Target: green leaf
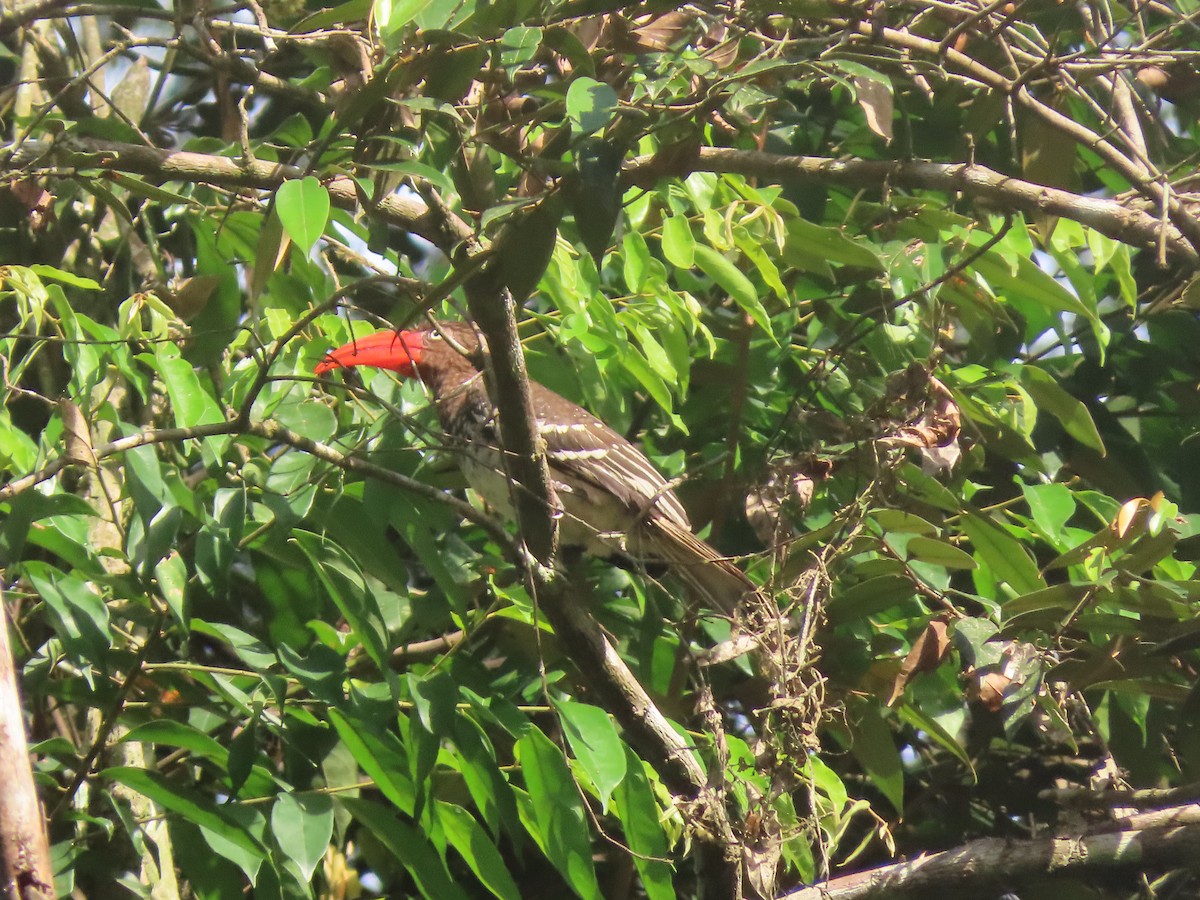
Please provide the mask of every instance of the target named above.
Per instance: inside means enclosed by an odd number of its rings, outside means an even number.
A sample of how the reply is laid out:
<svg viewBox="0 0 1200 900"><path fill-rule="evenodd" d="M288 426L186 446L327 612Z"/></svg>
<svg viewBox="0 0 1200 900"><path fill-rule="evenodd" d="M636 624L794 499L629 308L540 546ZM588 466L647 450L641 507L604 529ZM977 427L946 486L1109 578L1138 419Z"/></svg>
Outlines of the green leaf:
<svg viewBox="0 0 1200 900"><path fill-rule="evenodd" d="M1069 434L1081 443L1095 450L1103 456L1106 452L1101 436L1086 405L1063 389L1051 374L1035 366L1028 365L1021 368L1020 376L1022 384L1034 400L1039 410L1044 410L1058 419Z"/></svg>
<svg viewBox="0 0 1200 900"><path fill-rule="evenodd" d="M568 89L566 97L567 115L581 134L591 134L607 125L618 106L618 99L615 91L607 84L586 76L574 78Z"/></svg>
<svg viewBox="0 0 1200 900"><path fill-rule="evenodd" d="M180 357L178 348L170 344L160 344L153 358L141 353L139 358L149 361L156 367L166 387L176 425L183 428L220 423L225 419L213 396L202 386L199 378L191 363Z"/></svg>
<svg viewBox="0 0 1200 900"><path fill-rule="evenodd" d="M707 244L696 244L695 249L695 261L697 266L720 287L768 334L772 334L768 313L759 299L754 285L731 260Z"/></svg>
<svg viewBox="0 0 1200 900"><path fill-rule="evenodd" d="M408 682L414 705L421 725L432 734L441 736L450 734L454 725L455 707L458 697L456 686L451 678L444 671L436 670L422 675L412 673L408 674Z"/></svg>
<svg viewBox="0 0 1200 900"><path fill-rule="evenodd" d="M995 249L974 260L971 267L985 278L990 287L1007 302L1029 315L1035 305L1047 312L1068 312L1088 319L1099 336L1105 329L1095 312L1052 276L1043 271L1033 259L1021 254L1013 254L1011 263Z"/></svg>
<svg viewBox="0 0 1200 900"><path fill-rule="evenodd" d="M764 247L759 236L753 234L746 228L739 226L733 229L735 245L754 266L759 275L770 290L784 303L788 302L789 296L786 288L781 279L779 269L774 260Z"/></svg>
<svg viewBox="0 0 1200 900"><path fill-rule="evenodd" d="M350 557L339 545L328 539L314 533L297 530L292 532L292 540L304 553L323 587L355 632L365 651L381 672L389 671L386 648L388 641L386 628L374 594Z"/></svg>
<svg viewBox="0 0 1200 900"><path fill-rule="evenodd" d="M459 752L455 758L472 799L492 834L499 838L501 825L513 840L518 840L522 834L512 789L496 762L495 751L481 726L470 716L458 715L455 721L453 740Z"/></svg>
<svg viewBox="0 0 1200 900"><path fill-rule="evenodd" d="M1074 514L1076 509L1076 502L1069 488L1061 484L1022 484L1021 486L1035 524L1048 539L1061 540L1065 538L1064 531L1066 524Z"/></svg>
<svg viewBox="0 0 1200 900"><path fill-rule="evenodd" d="M536 55L543 39L543 29L539 27L533 27L518 25L506 30L500 39L502 63L507 66L512 65L521 65L533 59Z"/></svg>
<svg viewBox="0 0 1200 900"><path fill-rule="evenodd" d="M403 176L409 176L418 182L423 181L446 193L453 193L455 189L453 179L446 173L429 165L411 160L391 161L384 161L376 159L369 164L370 170L384 171Z"/></svg>
<svg viewBox="0 0 1200 900"><path fill-rule="evenodd" d="M309 397L298 398L293 394L289 394L288 399L275 408L271 415L274 420L285 427L312 440L322 442L329 440L337 432L337 423L335 415L329 407L323 404L313 403Z"/></svg>
<svg viewBox="0 0 1200 900"><path fill-rule="evenodd" d="M194 618L189 624L191 629L198 634L211 636L227 643L236 655L251 668L259 672L264 672L272 668L277 660L271 648L253 636L235 626L219 623L210 623Z"/></svg>
<svg viewBox="0 0 1200 900"><path fill-rule="evenodd" d="M1001 528L974 512L963 513L961 521L962 530L970 540L975 550L996 577L1010 585L1018 595L1031 593L1046 587L1035 562L1025 547Z"/></svg>
<svg viewBox="0 0 1200 900"><path fill-rule="evenodd" d="M103 598L90 583L74 574L65 574L43 562L30 561L23 565L24 573L50 610L59 636L78 662L89 661L98 668L103 666L111 645L108 608Z"/></svg>
<svg viewBox="0 0 1200 900"><path fill-rule="evenodd" d="M860 239L854 240L846 236L841 230L817 225L797 216L788 221L784 256L790 263L790 255L795 252L806 258L813 257L824 261L841 263L878 272L885 272L885 267L870 243Z"/></svg>
<svg viewBox="0 0 1200 900"><path fill-rule="evenodd" d="M1003 608L1006 622L1011 622L1016 616L1050 610L1069 610L1075 608L1088 593L1095 589L1091 586L1064 582L1006 601Z"/></svg>
<svg viewBox="0 0 1200 900"><path fill-rule="evenodd" d="M627 842L649 900L670 900L676 896L672 884L672 866L666 861L670 853L670 842L663 827L661 813L640 759L629 747L624 749L626 774L618 788L615 797L617 810Z"/></svg>
<svg viewBox="0 0 1200 900"><path fill-rule="evenodd" d="M626 286L631 294L638 294L647 289L646 279L650 268L651 259L647 243L643 237L635 231L630 231L625 234L622 241L622 248L624 260L623 273Z"/></svg>
<svg viewBox="0 0 1200 900"><path fill-rule="evenodd" d="M826 614L831 625L864 619L911 599L915 594L915 585L907 575L897 573L874 576L833 594Z"/></svg>
<svg viewBox="0 0 1200 900"><path fill-rule="evenodd" d="M928 715L905 699L901 697L897 703L896 710L902 720L916 729L925 732L939 744L952 753L974 777L974 768L970 755L954 735L949 732L934 718Z"/></svg>
<svg viewBox="0 0 1200 900"><path fill-rule="evenodd" d="M244 872L251 885L256 885L260 872L270 879L271 867L263 870L263 859L260 852L245 849L240 843L231 840L229 832L214 830L201 824L199 828L204 841L218 857L232 861ZM225 805L220 809L225 816L239 826L250 836L261 844L266 830L266 820L261 811L254 807L242 805Z"/></svg>
<svg viewBox="0 0 1200 900"><path fill-rule="evenodd" d="M408 674L408 684L417 714L417 723L406 735L406 745L410 758L410 770L414 785L421 789L417 796L417 806L413 816L420 818L424 808L429 779L433 772L443 738L453 732L457 691L452 679L443 671L435 670L422 677L414 673Z"/></svg>
<svg viewBox="0 0 1200 900"><path fill-rule="evenodd" d="M268 850L225 810L220 808L210 799L178 783L169 780L158 773L131 767L113 767L99 773L100 779L119 783L147 797L163 808L179 815L210 833L218 836L249 857L263 860L268 857Z"/></svg>
<svg viewBox="0 0 1200 900"><path fill-rule="evenodd" d="M373 7L374 19L381 35L389 36L411 22L417 16L430 4L433 0L375 0Z"/></svg>
<svg viewBox="0 0 1200 900"><path fill-rule="evenodd" d="M655 401L666 411L673 412L674 407L668 387L661 377L653 371L643 356L631 349L621 355L621 364L646 390Z"/></svg>
<svg viewBox="0 0 1200 900"><path fill-rule="evenodd" d="M409 764L404 747L393 734L370 727L362 720L353 720L339 709L331 708L328 712L329 720L363 771L374 781L375 785L396 808L406 813L411 813L415 804L415 789L403 773L408 771Z"/></svg>
<svg viewBox="0 0 1200 900"><path fill-rule="evenodd" d="M424 897L451 900L467 900L467 895L452 880L437 852L423 833L394 815L380 805L363 800L343 797L338 801L409 871Z"/></svg>
<svg viewBox="0 0 1200 900"><path fill-rule="evenodd" d="M453 30L460 28L474 15L476 8L471 4L465 4L458 0L431 0L415 17L415 23L420 31L429 32L444 29ZM396 47L401 46L399 42L393 41L388 44Z"/></svg>
<svg viewBox="0 0 1200 900"><path fill-rule="evenodd" d="M33 264L28 267L29 271L33 272L41 278L57 281L79 289L97 291L103 287L93 279L85 277L44 264Z"/></svg>
<svg viewBox="0 0 1200 900"><path fill-rule="evenodd" d="M505 226L502 248L496 264L500 279L510 288L515 304L523 303L536 288L547 268L557 241L558 229L565 210L561 194L555 193L516 215Z"/></svg>
<svg viewBox="0 0 1200 900"><path fill-rule="evenodd" d="M853 743L851 749L855 757L862 765L871 781L887 799L899 814L903 815L903 790L904 786L903 769L893 736L878 706L868 701L858 705L857 713L852 722Z"/></svg>
<svg viewBox="0 0 1200 900"><path fill-rule="evenodd" d="M818 756L810 755L805 765L805 773L811 780L813 787L822 795L826 797L835 812L840 812L849 802L848 792L842 780L835 771Z"/></svg>
<svg viewBox="0 0 1200 900"><path fill-rule="evenodd" d="M158 719L142 723L129 730L120 738L120 742L138 742L179 747L187 750L192 754L224 762L228 756L228 749L214 738L192 725L168 719Z"/></svg>
<svg viewBox="0 0 1200 900"><path fill-rule="evenodd" d="M470 88L488 57L488 44L480 43L461 46L431 55L423 92L424 96L451 103L456 103L461 100ZM403 71L403 66L397 66L398 70Z"/></svg>
<svg viewBox="0 0 1200 900"><path fill-rule="evenodd" d="M457 615L465 616L470 606L467 592L457 579L461 577L461 571L448 565L445 549L440 539L442 533L439 528L438 504L415 497L406 497L397 490L381 486L376 490L381 498L395 497L388 510L391 524L417 556L446 598ZM352 547L361 541L348 539L347 543Z"/></svg>
<svg viewBox="0 0 1200 900"><path fill-rule="evenodd" d="M696 243L690 224L685 216L673 215L664 220L662 228L662 251L668 262L679 268L690 269L694 266Z"/></svg>
<svg viewBox="0 0 1200 900"><path fill-rule="evenodd" d="M285 182L276 192L276 211L288 235L302 253L307 254L324 231L330 212L330 200L328 191L315 176L307 176L301 179L292 179Z"/></svg>
<svg viewBox="0 0 1200 900"><path fill-rule="evenodd" d="M535 726L515 746L533 808L534 818L548 856L575 892L586 900L598 900L601 896L592 859L590 832L580 796L562 752Z"/></svg>
<svg viewBox="0 0 1200 900"><path fill-rule="evenodd" d="M173 550L155 565L154 574L161 594L173 616L180 625L187 627L186 590L188 577L186 564L178 551Z"/></svg>
<svg viewBox="0 0 1200 900"><path fill-rule="evenodd" d="M274 837L282 852L299 867L306 881L310 880L315 869L327 852L332 834L334 818L332 800L324 794L297 794L283 793L276 798L271 815L271 826Z"/></svg>
<svg viewBox="0 0 1200 900"><path fill-rule="evenodd" d="M977 568L978 564L969 554L948 542L918 535L909 540L906 547L908 558L950 569L971 570Z"/></svg>
<svg viewBox="0 0 1200 900"><path fill-rule="evenodd" d="M939 534L939 529L929 521L915 514L903 510L884 508L879 508L870 511L870 518L875 522L886 532L890 533L894 532L918 535L935 536Z"/></svg>
<svg viewBox="0 0 1200 900"><path fill-rule="evenodd" d="M508 870L501 855L493 842L470 813L461 807L438 799L435 804L438 821L449 842L463 858L481 883L495 896L501 900L520 900L521 893Z"/></svg>
<svg viewBox="0 0 1200 900"><path fill-rule="evenodd" d="M567 188L571 211L581 238L599 268L605 252L608 248L620 211L620 191L618 182L623 153L612 142L597 138L588 138L581 141L576 153L574 177L568 181Z"/></svg>
<svg viewBox="0 0 1200 900"><path fill-rule="evenodd" d="M607 813L609 800L613 791L626 775L626 759L623 745L608 712L597 707L565 700L557 700L552 703L560 715L564 733L577 759L597 790L603 811Z"/></svg>

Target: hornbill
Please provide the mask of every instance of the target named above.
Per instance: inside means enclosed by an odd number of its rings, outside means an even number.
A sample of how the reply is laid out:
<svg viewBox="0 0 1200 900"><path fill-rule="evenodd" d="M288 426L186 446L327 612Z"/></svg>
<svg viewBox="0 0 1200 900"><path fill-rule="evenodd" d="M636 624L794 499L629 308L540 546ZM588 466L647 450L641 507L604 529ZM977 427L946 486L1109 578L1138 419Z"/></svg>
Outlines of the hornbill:
<svg viewBox="0 0 1200 900"><path fill-rule="evenodd" d="M713 610L732 616L740 599L756 587L735 565L693 534L686 512L668 484L640 450L589 412L537 383L529 383L537 429L544 444L551 484L561 506L560 548L578 548L591 555L628 560L646 566L664 564ZM440 322L409 330L375 332L329 352L315 370L319 376L338 368L369 366L393 371L406 378L418 377L431 392L442 425L459 456L459 463L470 485L494 508L512 519L512 485L506 477L496 424L496 410L484 382L479 334L471 323Z"/></svg>

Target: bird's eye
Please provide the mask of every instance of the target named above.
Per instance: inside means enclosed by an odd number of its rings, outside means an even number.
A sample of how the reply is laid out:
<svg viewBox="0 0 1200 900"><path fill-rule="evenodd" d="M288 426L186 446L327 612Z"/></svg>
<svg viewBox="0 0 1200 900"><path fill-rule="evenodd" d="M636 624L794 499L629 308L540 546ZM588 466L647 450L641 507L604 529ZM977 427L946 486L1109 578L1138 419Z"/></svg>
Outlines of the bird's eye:
<svg viewBox="0 0 1200 900"><path fill-rule="evenodd" d="M439 341L443 339L441 334L437 332L429 332L429 339L432 341Z"/></svg>

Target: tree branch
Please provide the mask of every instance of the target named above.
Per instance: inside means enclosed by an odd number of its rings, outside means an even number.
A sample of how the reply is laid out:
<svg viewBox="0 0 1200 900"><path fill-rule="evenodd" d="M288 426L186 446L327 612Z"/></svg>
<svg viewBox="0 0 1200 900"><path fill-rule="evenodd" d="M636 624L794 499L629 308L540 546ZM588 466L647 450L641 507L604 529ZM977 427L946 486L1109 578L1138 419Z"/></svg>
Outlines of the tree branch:
<svg viewBox="0 0 1200 900"><path fill-rule="evenodd" d="M952 48L943 48L940 43L905 30L876 26L873 22L859 21L852 26L857 40L883 41L894 46L927 54L932 58L943 57L946 62L992 89L999 91L1012 98L1047 124L1093 151L1119 172L1140 192L1168 211L1170 218L1192 246L1193 255L1200 244L1200 222L1183 207L1165 182L1148 177L1144 166L1124 154L1110 141L1035 97L1026 84L1028 73L1015 80L1010 80L972 57ZM1047 58L1044 65L1052 66L1055 60Z"/></svg>
<svg viewBox="0 0 1200 900"><path fill-rule="evenodd" d="M16 147L10 144L0 148L0 159L8 158L6 168L20 169L29 166L52 164L141 175L155 183L178 181L234 188L245 187L273 191L286 181L303 177L307 172L299 167L259 160L243 160L186 151L169 150L107 141L84 139L70 141L70 148L54 147L44 141L27 141ZM381 199L374 207L385 219L434 243L448 253L441 219L417 199L393 193ZM323 181L330 194L331 202L341 208L356 209L360 206L356 183L348 176L336 176Z"/></svg>
<svg viewBox="0 0 1200 900"><path fill-rule="evenodd" d="M1018 179L979 165L910 161L838 160L822 157L795 156L721 148L701 148L698 159L690 160L686 171L678 171L648 155L633 159L625 166L625 178L638 185L654 177L686 175L693 170L790 180L798 180L870 188L885 185L962 194L1007 208L1053 215L1078 222L1120 242L1156 248L1164 228L1159 217L1114 200L1090 197ZM1167 252L1194 267L1200 266L1200 255L1179 229L1167 223L1165 230Z"/></svg>
<svg viewBox="0 0 1200 900"><path fill-rule="evenodd" d="M0 877L0 894L13 900L48 900L54 896L53 873L43 816L33 779L25 730L24 717L19 698L16 673L10 645L7 614L0 594L0 862L3 868Z"/></svg>
<svg viewBox="0 0 1200 900"><path fill-rule="evenodd" d="M909 861L851 874L784 894L780 900L878 900L918 896L964 896L964 891L977 891L986 885L1010 885L1016 880L1041 876L1069 874L1095 869L1189 865L1200 856L1200 803L1131 816L1120 821L1114 830L1077 836L1014 840L987 838Z"/></svg>
<svg viewBox="0 0 1200 900"><path fill-rule="evenodd" d="M517 332L514 300L507 288L489 289L487 276L469 280L466 289L471 314L486 340L489 362L486 372L493 401L496 407L505 468L514 485L513 498L519 533L534 558L543 565L551 565L557 544L557 521L561 510L550 480L543 440L539 433L529 391L529 381Z"/></svg>
<svg viewBox="0 0 1200 900"><path fill-rule="evenodd" d="M735 835L722 799L711 787L692 747L661 712L590 614L560 574L543 569L538 594L542 611L569 652L574 664L600 699L600 705L614 716L636 749L650 763L671 792L690 801L689 819L704 826L692 832L705 851L704 869L717 881L708 885L705 893L718 898L741 897L741 843Z"/></svg>
<svg viewBox="0 0 1200 900"><path fill-rule="evenodd" d="M1038 212L1076 221L1120 242L1155 249L1164 233L1161 217L1117 200L1092 197L1015 178L980 165L908 161L842 160L823 157L796 156L719 148L702 148L698 157L682 168L645 155L627 162L624 178L639 185L658 177L683 177L695 170L870 188L888 184L899 187L957 193L1023 212ZM49 163L138 174L156 183L175 181L274 190L287 180L304 176L303 168L261 161L239 161L225 157L92 140L76 140L73 151L63 153L44 142L25 142L18 148L0 146L0 159L8 157L6 168L15 170ZM411 197L393 194L381 199L375 209L389 222L431 241L449 256L454 242L470 236L469 228L460 220L449 230L444 215ZM1175 224L1165 226L1166 252L1193 267L1200 267L1200 254ZM353 180L339 175L324 182L336 206L357 209L360 200Z"/></svg>

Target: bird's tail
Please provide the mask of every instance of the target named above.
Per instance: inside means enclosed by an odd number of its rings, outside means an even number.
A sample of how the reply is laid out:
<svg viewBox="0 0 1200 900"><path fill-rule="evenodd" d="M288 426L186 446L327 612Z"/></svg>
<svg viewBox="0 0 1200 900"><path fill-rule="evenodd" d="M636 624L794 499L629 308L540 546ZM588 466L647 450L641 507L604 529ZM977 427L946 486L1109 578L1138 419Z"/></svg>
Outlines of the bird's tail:
<svg viewBox="0 0 1200 900"><path fill-rule="evenodd" d="M733 617L745 595L757 591L755 584L731 561L687 529L664 517L656 517L642 523L640 530L646 556L661 560L670 566L672 574L683 582L697 599L710 609Z"/></svg>

